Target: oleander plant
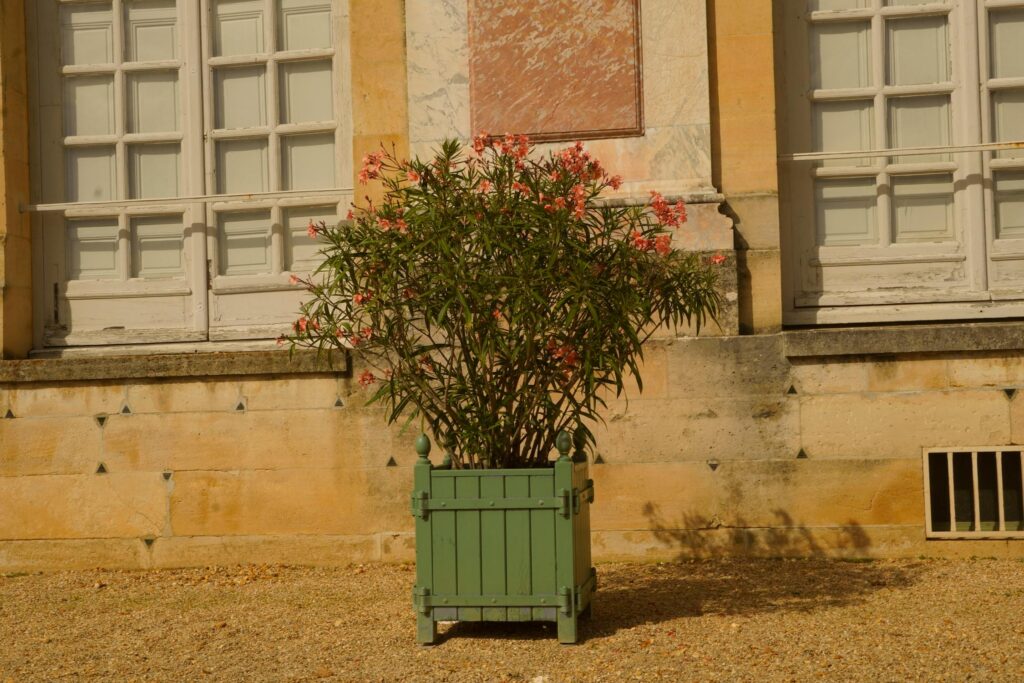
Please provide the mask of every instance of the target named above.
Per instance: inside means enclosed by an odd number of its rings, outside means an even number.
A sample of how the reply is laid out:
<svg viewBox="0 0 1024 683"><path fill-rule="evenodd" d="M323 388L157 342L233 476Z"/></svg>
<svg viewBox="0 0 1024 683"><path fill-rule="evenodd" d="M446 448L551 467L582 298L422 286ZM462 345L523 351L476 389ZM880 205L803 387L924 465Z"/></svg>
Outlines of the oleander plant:
<svg viewBox="0 0 1024 683"><path fill-rule="evenodd" d="M288 342L326 352L352 351L367 369L357 379L384 408L389 421L419 420L457 469L546 467L559 431L574 432L583 448L593 448L593 427L607 398L621 394L630 373L639 381L644 344L659 328L689 324L698 330L719 313L717 270L724 258L673 249L673 231L686 221L685 206L652 192L649 201L635 202L602 198L622 185L621 177L610 175L581 143L540 154L525 136L490 137L482 133L469 147L455 140L445 141L433 158L404 160L385 149L365 155L359 180L383 182L383 200L354 208L340 225L311 224L309 232L323 243L323 262L304 284L310 293Z"/></svg>

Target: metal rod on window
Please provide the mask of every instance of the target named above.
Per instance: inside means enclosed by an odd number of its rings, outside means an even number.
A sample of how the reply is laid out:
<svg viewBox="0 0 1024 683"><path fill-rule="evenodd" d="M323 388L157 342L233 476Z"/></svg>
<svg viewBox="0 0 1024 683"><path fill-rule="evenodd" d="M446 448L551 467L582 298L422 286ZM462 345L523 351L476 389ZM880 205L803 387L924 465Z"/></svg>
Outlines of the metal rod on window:
<svg viewBox="0 0 1024 683"><path fill-rule="evenodd" d="M998 516L998 531L1006 531L1005 524L1004 495L1003 486L1004 486L1003 473L1003 451L996 452L997 478L997 494Z"/></svg>
<svg viewBox="0 0 1024 683"><path fill-rule="evenodd" d="M951 154L1020 149L1024 149L1024 141L1012 141L1008 142L939 146L914 147L891 149L859 150L786 154L777 156L780 161L795 162L884 157L895 156L908 156L938 154Z"/></svg>
<svg viewBox="0 0 1024 683"><path fill-rule="evenodd" d="M957 526L955 499L954 467L953 462L954 452L947 452L947 459L948 493L949 497L950 523L950 531L954 532L958 531Z"/></svg>
<svg viewBox="0 0 1024 683"><path fill-rule="evenodd" d="M201 201L228 201L249 202L270 199L283 199L293 197L307 197L311 199L324 198L353 193L353 188L335 188L316 190L297 190L272 192L223 194L127 200L119 200L88 202L73 202L27 205L21 205L20 213L46 213L80 209L108 209L112 211L121 211L132 207L161 206Z"/></svg>
<svg viewBox="0 0 1024 683"><path fill-rule="evenodd" d="M973 501L974 505L974 521L972 531L981 531L980 520L980 491L978 469L978 453L974 450L971 454L972 468Z"/></svg>

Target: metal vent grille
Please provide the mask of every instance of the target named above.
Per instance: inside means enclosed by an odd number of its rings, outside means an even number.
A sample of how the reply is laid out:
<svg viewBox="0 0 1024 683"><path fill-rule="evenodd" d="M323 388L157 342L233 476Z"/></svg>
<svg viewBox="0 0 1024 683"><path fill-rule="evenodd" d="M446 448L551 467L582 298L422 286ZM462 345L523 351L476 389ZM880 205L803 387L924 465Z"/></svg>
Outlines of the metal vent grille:
<svg viewBox="0 0 1024 683"><path fill-rule="evenodd" d="M951 539L962 538L1024 538L1024 469L1022 465L1022 447L947 448L926 450L924 454L924 473L927 537Z"/></svg>

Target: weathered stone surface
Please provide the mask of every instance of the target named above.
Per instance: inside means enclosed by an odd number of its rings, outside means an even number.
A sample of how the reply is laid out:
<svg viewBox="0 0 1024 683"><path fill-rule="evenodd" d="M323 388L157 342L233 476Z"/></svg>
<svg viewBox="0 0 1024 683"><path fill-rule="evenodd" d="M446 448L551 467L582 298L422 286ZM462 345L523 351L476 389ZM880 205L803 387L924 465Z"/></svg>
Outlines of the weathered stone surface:
<svg viewBox="0 0 1024 683"><path fill-rule="evenodd" d="M101 429L92 417L68 417L3 419L0 414L0 477L48 474L93 474L103 457Z"/></svg>
<svg viewBox="0 0 1024 683"><path fill-rule="evenodd" d="M350 563L380 560L379 539L376 535L318 535L276 536L272 535L167 537L155 539L147 559L148 566L155 568L177 568L199 566L246 564L329 565L345 565Z"/></svg>
<svg viewBox="0 0 1024 683"><path fill-rule="evenodd" d="M116 382L16 385L9 390L9 407L18 418L66 416L92 416L98 414L115 413L121 408L127 392L123 384Z"/></svg>
<svg viewBox="0 0 1024 683"><path fill-rule="evenodd" d="M240 396L240 382L233 379L216 380L185 379L131 383L127 390L129 406L136 415L152 413L207 412L225 412L234 411Z"/></svg>
<svg viewBox="0 0 1024 683"><path fill-rule="evenodd" d="M175 536L285 535L292 534L347 535L373 533L379 531L409 531L414 524L406 503L412 486L411 470L404 468L388 468L376 470L311 469L252 472L180 472L175 474L175 485L170 504L171 526Z"/></svg>
<svg viewBox="0 0 1024 683"><path fill-rule="evenodd" d="M953 387L1024 387L1024 351L1006 351L978 354L965 357L948 357L946 361L949 385Z"/></svg>
<svg viewBox="0 0 1024 683"><path fill-rule="evenodd" d="M1010 436L1009 406L1003 393L999 390L943 391L897 394L853 394L809 396L801 399L801 430L802 446L814 458L920 458L924 447L994 445L1008 443Z"/></svg>
<svg viewBox="0 0 1024 683"><path fill-rule="evenodd" d="M802 395L821 394L871 392L900 392L930 390L943 390L951 386L947 374L947 361L943 359L899 356L883 360L859 358L836 358L795 361L792 365L792 374L795 386Z"/></svg>
<svg viewBox="0 0 1024 683"><path fill-rule="evenodd" d="M1024 350L1024 322L994 322L990 323L963 323L951 325L891 326L843 328L827 328L784 332L786 357L854 355L858 356L880 354L937 353Z"/></svg>
<svg viewBox="0 0 1024 683"><path fill-rule="evenodd" d="M137 538L159 535L165 529L167 514L167 484L157 473L112 473L101 475L0 477L0 540Z"/></svg>
<svg viewBox="0 0 1024 683"><path fill-rule="evenodd" d="M782 335L760 335L738 337L679 340L669 347L669 396L685 398L746 396L764 394L782 396L788 388L789 364L782 355Z"/></svg>
<svg viewBox="0 0 1024 683"><path fill-rule="evenodd" d="M149 568L149 564L144 542L139 538L112 539L73 539L20 541L0 540L0 572L15 572L52 571L57 568L64 570L86 570L99 568L126 569Z"/></svg>
<svg viewBox="0 0 1024 683"><path fill-rule="evenodd" d="M246 398L247 409L252 411L333 408L339 393L339 379L334 376L308 376L300 377L252 379L245 379L240 382L241 395Z"/></svg>
<svg viewBox="0 0 1024 683"><path fill-rule="evenodd" d="M775 396L754 396L614 402L604 414L607 422L594 428L598 451L609 462L671 462L689 460L705 461L710 458L743 459L787 458L795 455L800 446L799 431L799 403L795 398L781 393Z"/></svg>

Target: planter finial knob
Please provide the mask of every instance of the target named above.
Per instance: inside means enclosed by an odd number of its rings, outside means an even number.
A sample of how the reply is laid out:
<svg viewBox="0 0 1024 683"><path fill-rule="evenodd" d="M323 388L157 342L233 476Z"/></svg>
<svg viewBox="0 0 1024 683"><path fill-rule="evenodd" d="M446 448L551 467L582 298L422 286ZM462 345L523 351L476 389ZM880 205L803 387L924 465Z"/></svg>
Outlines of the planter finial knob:
<svg viewBox="0 0 1024 683"><path fill-rule="evenodd" d="M431 444L429 439L425 434L421 434L415 441L415 449L421 459L427 459L431 449Z"/></svg>
<svg viewBox="0 0 1024 683"><path fill-rule="evenodd" d="M559 454L559 459L568 459L568 454L572 444L571 438L567 432L563 430L557 435L555 444Z"/></svg>

